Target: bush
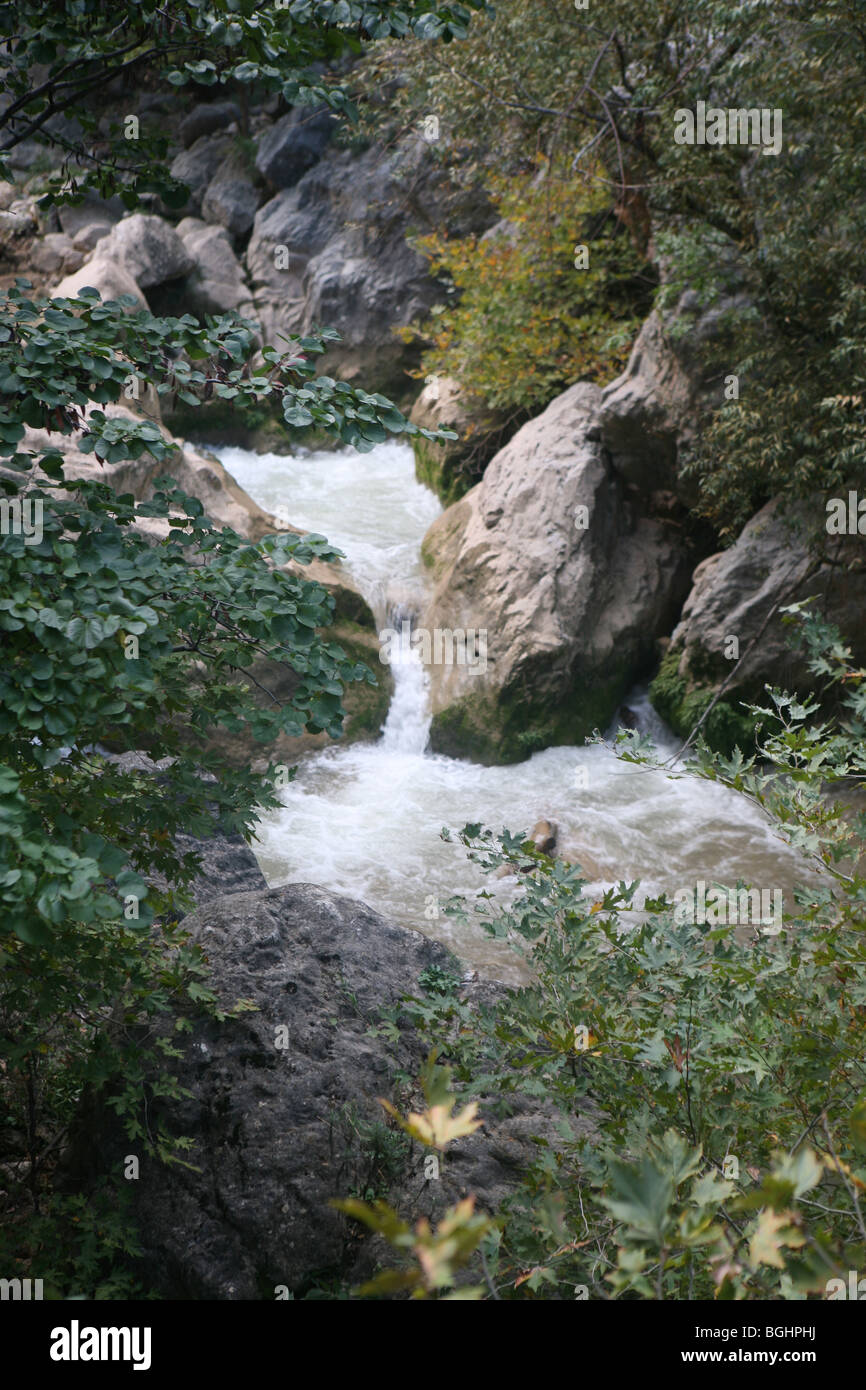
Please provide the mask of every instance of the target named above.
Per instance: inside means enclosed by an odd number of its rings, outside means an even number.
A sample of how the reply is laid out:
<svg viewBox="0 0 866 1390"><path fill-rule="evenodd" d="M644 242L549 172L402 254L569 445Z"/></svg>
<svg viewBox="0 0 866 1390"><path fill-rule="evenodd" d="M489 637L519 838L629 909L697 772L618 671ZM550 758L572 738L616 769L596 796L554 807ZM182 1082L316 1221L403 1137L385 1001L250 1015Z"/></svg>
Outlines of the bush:
<svg viewBox="0 0 866 1390"><path fill-rule="evenodd" d="M752 711L769 729L755 757L724 760L703 746L692 770L757 802L823 872L819 886L801 887L779 923L736 923L708 910L705 921L675 900L639 900L638 885L622 883L591 902L579 868L550 860L525 843L468 826L462 837L473 858L490 870L505 862L522 872L523 892L509 912L493 910L482 897L475 912L487 932L512 943L531 968L532 982L481 1018L457 1000L405 1001L407 1011L441 1046L461 1082L460 1102L482 1093L520 1091L554 1103L559 1115L557 1140L538 1137L539 1161L483 1240L491 1293L500 1298L587 1296L634 1299L785 1299L827 1294L828 1282L866 1263L866 876L850 866L862 843L863 821L827 799L827 787L845 791L866 776L866 682L834 634L796 608L817 674L845 684L848 708L839 725L809 727L816 708L776 693L771 708ZM638 735L623 731L619 751L630 762L648 762ZM448 912L467 918L466 905L454 903Z"/></svg>
<svg viewBox="0 0 866 1390"><path fill-rule="evenodd" d="M450 238L438 233L418 239L418 248L431 259L431 270L448 281L451 302L434 309L428 322L403 331L403 336L433 340L423 356L422 373L456 378L467 393L514 422L537 414L567 385L580 380L609 381L624 365L632 339L649 304L654 279L614 214L608 197L589 178L539 160L537 168L512 179L490 176L490 195L505 225L484 237ZM588 267L577 269L577 246L588 248Z"/></svg>

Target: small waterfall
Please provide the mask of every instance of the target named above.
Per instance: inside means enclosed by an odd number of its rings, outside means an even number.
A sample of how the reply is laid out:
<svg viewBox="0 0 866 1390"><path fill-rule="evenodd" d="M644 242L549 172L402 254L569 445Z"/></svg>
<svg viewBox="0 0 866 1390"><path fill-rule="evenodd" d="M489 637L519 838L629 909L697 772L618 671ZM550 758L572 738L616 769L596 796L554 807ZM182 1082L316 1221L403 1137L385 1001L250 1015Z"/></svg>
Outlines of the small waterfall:
<svg viewBox="0 0 866 1390"><path fill-rule="evenodd" d="M487 891L504 900L514 891L514 879L486 880L457 844L440 839L443 824L456 831L469 822L526 833L542 817L559 824L558 853L581 864L594 897L621 878L642 880L642 892L655 895L704 880L734 883L741 877L759 887L790 889L802 876L798 860L757 811L733 793L684 774L673 781L662 773L625 764L604 746L549 748L514 766L488 767L429 753L429 678L411 641L412 625L425 610L430 578L419 557L422 537L441 509L435 496L416 482L411 448L399 442L381 445L365 456L350 450L290 457L219 449L222 462L254 499L272 511L280 505L298 526L324 535L346 553L350 574L372 607L381 641L389 631L394 693L382 734L376 742L332 745L301 758L296 779L281 791L282 808L262 820L256 853L268 883L311 882L364 901L397 922L436 937L483 974L519 983L523 977L506 945L444 914L450 896ZM667 756L679 747L640 688L631 692L614 721L650 734Z"/></svg>
<svg viewBox="0 0 866 1390"><path fill-rule="evenodd" d="M390 611L388 627L397 637L391 644L392 653L390 665L394 683L394 692L382 736L383 752L422 755L427 746L432 718L429 706L429 679L417 650L411 646L411 629L418 615L404 602L396 604Z"/></svg>

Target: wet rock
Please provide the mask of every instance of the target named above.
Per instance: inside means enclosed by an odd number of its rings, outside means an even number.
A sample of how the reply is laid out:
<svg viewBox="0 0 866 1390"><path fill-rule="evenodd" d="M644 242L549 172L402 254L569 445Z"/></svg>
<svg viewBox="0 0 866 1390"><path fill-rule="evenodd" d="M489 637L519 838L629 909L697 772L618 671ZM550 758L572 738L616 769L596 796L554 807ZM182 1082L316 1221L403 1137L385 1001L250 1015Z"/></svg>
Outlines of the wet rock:
<svg viewBox="0 0 866 1390"><path fill-rule="evenodd" d="M540 819L530 832L530 838L537 849L542 853L550 854L556 849L557 843L558 829L557 824L546 819Z"/></svg>

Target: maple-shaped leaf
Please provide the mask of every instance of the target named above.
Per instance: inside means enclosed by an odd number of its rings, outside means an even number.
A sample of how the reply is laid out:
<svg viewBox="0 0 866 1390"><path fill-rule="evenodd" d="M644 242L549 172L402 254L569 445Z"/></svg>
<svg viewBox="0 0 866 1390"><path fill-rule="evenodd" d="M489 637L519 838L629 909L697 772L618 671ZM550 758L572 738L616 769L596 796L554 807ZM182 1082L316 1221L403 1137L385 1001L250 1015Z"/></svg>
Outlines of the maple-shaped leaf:
<svg viewBox="0 0 866 1390"><path fill-rule="evenodd" d="M757 1225L750 1242L749 1253L752 1264L756 1266L762 1264L781 1269L785 1269L785 1261L782 1251L784 1247L798 1248L805 1243L805 1238L792 1223L792 1212L777 1213L769 1209L764 1209L758 1218Z"/></svg>
<svg viewBox="0 0 866 1390"><path fill-rule="evenodd" d="M404 1131L427 1147L442 1151L455 1139L473 1133L481 1127L481 1121L474 1119L478 1109L476 1101L469 1104L456 1114L451 1113L455 1102L453 1097L448 1097L447 1103L432 1105L423 1113L411 1112L405 1120L392 1104L385 1100L379 1101Z"/></svg>

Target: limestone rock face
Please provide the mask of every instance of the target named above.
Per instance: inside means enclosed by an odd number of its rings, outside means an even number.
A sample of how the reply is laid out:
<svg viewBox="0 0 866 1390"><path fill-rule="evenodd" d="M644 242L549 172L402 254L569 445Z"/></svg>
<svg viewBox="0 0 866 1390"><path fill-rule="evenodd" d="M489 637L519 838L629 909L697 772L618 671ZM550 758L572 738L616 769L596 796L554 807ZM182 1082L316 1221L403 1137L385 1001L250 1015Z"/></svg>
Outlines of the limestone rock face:
<svg viewBox="0 0 866 1390"><path fill-rule="evenodd" d="M367 1032L375 1011L416 988L420 971L432 965L454 969L455 961L443 947L391 923L365 905L309 885L293 884L282 888L230 894L204 903L184 922L206 953L219 997L226 1006L248 999L256 1008L224 1022L199 1021L168 1069L191 1094L171 1103L170 1124L198 1142L190 1158L197 1168L143 1163L132 1195L143 1251L142 1276L166 1297L225 1300L274 1299L277 1286L286 1286L297 1298L322 1279L366 1277L386 1251L380 1242L363 1241L328 1201L373 1182L408 1219L433 1218L467 1191L476 1192L479 1208L496 1210L536 1151L531 1134L553 1132L538 1102L516 1099L516 1113L504 1120L487 1117L483 1130L453 1143L439 1181L425 1182L423 1152L400 1147L374 1157L358 1136L383 1118L377 1097L393 1095L392 1060L413 1076L423 1060L418 1036L409 1030L388 1047ZM69 1177L74 1184L91 1181L94 1174L121 1174L129 1143L106 1108L83 1115Z"/></svg>
<svg viewBox="0 0 866 1390"><path fill-rule="evenodd" d="M654 705L676 731L686 737L723 681L729 682L702 729L710 744L727 750L735 741L751 743L751 721L740 708L743 700L765 704L764 687L768 684L804 694L815 688L816 677L808 671L806 650L793 644L778 608L814 595L814 609L838 627L860 662L866 660L866 627L863 622L866 587L858 536L827 536L823 497L808 505L785 506L778 498L765 505L747 524L733 546L704 560L695 570L691 590L651 693Z"/></svg>
<svg viewBox="0 0 866 1390"><path fill-rule="evenodd" d="M453 189L424 142L413 137L388 154L375 146L359 156L345 150L330 150L293 187L283 189L258 211L247 251L247 264L266 341L276 343L280 333L307 333L317 323L337 328L343 341L328 351L323 370L402 397L410 384L406 371L417 363L417 351L403 343L391 330L424 314L440 298L441 290L429 275L427 261L406 242L410 228L423 232L447 220L451 227L482 228L489 213L474 194Z"/></svg>
<svg viewBox="0 0 866 1390"><path fill-rule="evenodd" d="M423 626L434 633L474 633L475 655L466 650L461 664L459 642L441 642L441 660L430 665L433 712L432 744L438 751L510 762L550 744L577 742L610 719L627 688L652 664L656 639L669 630L686 592L692 564L678 528L637 511L602 449L599 416L601 393L594 385L579 383L557 397L542 415L526 424L492 460L480 484L438 518L425 537L423 554L434 570L435 592ZM486 659L480 659L480 634L485 633Z"/></svg>

